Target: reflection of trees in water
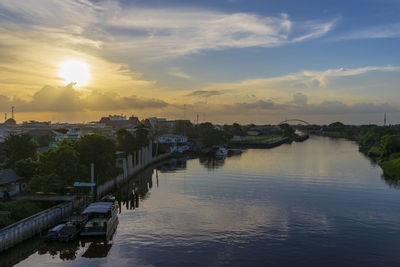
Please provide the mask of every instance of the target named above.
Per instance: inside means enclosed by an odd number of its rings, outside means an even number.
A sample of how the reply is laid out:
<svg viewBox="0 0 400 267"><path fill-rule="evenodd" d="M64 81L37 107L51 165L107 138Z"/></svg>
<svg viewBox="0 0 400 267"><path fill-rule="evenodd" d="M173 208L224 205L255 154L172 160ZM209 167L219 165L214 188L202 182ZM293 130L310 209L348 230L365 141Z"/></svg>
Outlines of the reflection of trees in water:
<svg viewBox="0 0 400 267"><path fill-rule="evenodd" d="M204 166L205 167L210 170L211 169L216 169L222 167L225 163L225 158L218 158L212 157L208 157L206 158L199 158L200 164Z"/></svg>
<svg viewBox="0 0 400 267"><path fill-rule="evenodd" d="M71 260L75 260L78 251L81 247L79 242L80 241L76 240L75 241L67 243L56 242L46 243L42 243L39 248L38 251L39 255L48 254L49 254L54 257L58 255L61 260L66 261Z"/></svg>
<svg viewBox="0 0 400 267"><path fill-rule="evenodd" d="M160 172L164 173L165 172L173 172L179 170L183 170L187 168L187 158L183 158L185 157L181 158L174 158L164 163L158 167L156 168L161 171Z"/></svg>
<svg viewBox="0 0 400 267"><path fill-rule="evenodd" d="M389 185L391 187L398 189L400 189L400 180L394 178L386 177L386 176L382 174L381 177L381 179L385 181L385 183Z"/></svg>
<svg viewBox="0 0 400 267"><path fill-rule="evenodd" d="M90 242L90 244L88 248L82 256L82 257L89 258L102 258L107 257L108 254L112 246L112 243L107 240L98 240L100 241L96 241ZM86 242L82 241L82 245L85 246L85 243Z"/></svg>
<svg viewBox="0 0 400 267"><path fill-rule="evenodd" d="M153 168L149 168L144 170L139 174L134 177L126 183L121 186L114 192L114 196L115 196L119 203L120 207L124 206L128 209L134 209L139 207L139 199L143 199L147 198L149 194L148 195L149 190L153 187L152 175L153 175Z"/></svg>

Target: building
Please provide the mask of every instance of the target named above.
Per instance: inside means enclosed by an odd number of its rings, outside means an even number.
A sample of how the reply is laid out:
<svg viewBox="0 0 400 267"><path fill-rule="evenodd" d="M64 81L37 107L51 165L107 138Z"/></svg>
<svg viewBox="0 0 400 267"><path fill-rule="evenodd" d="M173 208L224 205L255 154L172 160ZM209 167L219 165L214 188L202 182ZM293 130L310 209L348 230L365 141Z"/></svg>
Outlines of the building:
<svg viewBox="0 0 400 267"><path fill-rule="evenodd" d="M65 140L67 139L72 140L77 140L82 137L82 134L76 129L70 129L64 134L59 134L54 136L53 139L53 143L52 141L49 145L49 148L53 149L57 149L60 144Z"/></svg>
<svg viewBox="0 0 400 267"><path fill-rule="evenodd" d="M25 190L26 186L26 184L21 177L20 177L16 174L14 170L10 169L2 169L4 170L0 170L0 199L6 198L6 196L13 196L19 193L24 190Z"/></svg>
<svg viewBox="0 0 400 267"><path fill-rule="evenodd" d="M107 117L102 117L99 122L108 126L115 128L134 127L140 124L139 118L134 116L129 117L129 119L126 119L126 116L122 115L110 115Z"/></svg>
<svg viewBox="0 0 400 267"><path fill-rule="evenodd" d="M157 138L157 141L167 147L171 153L177 152L181 153L188 150L189 148L188 143L187 145L188 140L186 136L171 134L166 134Z"/></svg>

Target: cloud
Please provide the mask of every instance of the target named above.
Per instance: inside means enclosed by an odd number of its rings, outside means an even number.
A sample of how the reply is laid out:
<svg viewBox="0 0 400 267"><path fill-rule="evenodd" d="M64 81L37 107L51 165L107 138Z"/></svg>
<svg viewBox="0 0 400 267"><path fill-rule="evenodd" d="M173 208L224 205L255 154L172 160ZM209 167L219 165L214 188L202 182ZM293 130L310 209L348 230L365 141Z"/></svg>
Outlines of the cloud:
<svg viewBox="0 0 400 267"><path fill-rule="evenodd" d="M182 71L170 71L169 74L173 76L189 80L193 79L192 78L190 75Z"/></svg>
<svg viewBox="0 0 400 267"><path fill-rule="evenodd" d="M93 91L86 95L82 92L75 89L71 83L69 86L61 87L45 86L34 94L30 100L24 101L17 98L12 99L4 95L0 95L0 107L5 108L0 110L1 111L8 111L14 105L19 112L60 112L62 113L88 111L112 111L116 110L161 109L167 107L169 104L164 101L152 98L138 97L134 95L130 96L122 96L116 93Z"/></svg>
<svg viewBox="0 0 400 267"><path fill-rule="evenodd" d="M120 96L119 94L110 92L106 93L102 93L97 91L94 91L88 96L84 100L87 108L91 110L104 110L102 111L111 110L118 110L141 109L157 109L166 107L169 105L165 101L159 100L152 98L146 98L134 96Z"/></svg>
<svg viewBox="0 0 400 267"><path fill-rule="evenodd" d="M299 105L306 105L308 100L308 99L307 95L305 95L301 93L297 93L293 95L293 103Z"/></svg>
<svg viewBox="0 0 400 267"><path fill-rule="evenodd" d="M331 114L375 114L377 113L382 114L386 112L399 112L400 110L398 107L385 103L378 104L374 103L358 103L350 105L344 103L339 101L325 101L318 104L309 105L305 107L298 110L299 113L306 114L333 115Z"/></svg>
<svg viewBox="0 0 400 267"><path fill-rule="evenodd" d="M283 109L283 105L278 104L270 100L264 101L266 100L256 100L258 101L247 103L246 102L240 103L236 103L231 106L227 106L229 109L230 107L234 110L237 111L239 110L243 112L243 111L258 110L274 110Z"/></svg>
<svg viewBox="0 0 400 267"><path fill-rule="evenodd" d="M117 49L127 50L149 56L163 57L184 55L199 52L203 50L214 49L257 47L273 47L320 37L329 32L335 26L335 20L320 23L306 22L298 22L291 20L286 13L279 16L261 16L250 13L225 13L204 9L172 8L124 8L114 7L115 13L106 20L106 24L114 29L119 29L119 32L140 33L130 39L125 35L117 36L113 46Z"/></svg>
<svg viewBox="0 0 400 267"><path fill-rule="evenodd" d="M0 21L7 25L11 23L55 37L73 37L70 42L102 48L111 52L128 51L138 56L155 58L185 55L209 49L217 49L255 47L267 47L278 46L320 37L329 32L337 24L335 20L321 22L303 21L292 21L286 13L275 16L262 16L251 13L226 13L204 8L172 8L168 7L160 8L124 5L116 1L104 1L92 2L85 0L74 1L70 0L60 1L38 0L17 1L5 0L0 3Z"/></svg>
<svg viewBox="0 0 400 267"><path fill-rule="evenodd" d="M214 90L214 88L218 88L236 90L260 90L264 91L268 90L281 91L286 88L297 88L306 89L318 87L326 87L330 80L340 78L347 77L358 76L372 72L400 72L400 67L396 66L366 66L368 67L352 68L345 68L329 69L322 71L313 71L307 70L281 76L244 80L232 83L215 83L205 88L204 90Z"/></svg>
<svg viewBox="0 0 400 267"><path fill-rule="evenodd" d="M194 91L186 95L186 96L199 97L210 98L208 97L216 96L224 94L224 92L216 90L207 91L205 90L196 90L198 91Z"/></svg>
<svg viewBox="0 0 400 267"><path fill-rule="evenodd" d="M365 39L369 39L390 38L396 38L400 37L400 23L394 23L392 24L380 25L358 30L352 32L336 38L335 40L346 40Z"/></svg>

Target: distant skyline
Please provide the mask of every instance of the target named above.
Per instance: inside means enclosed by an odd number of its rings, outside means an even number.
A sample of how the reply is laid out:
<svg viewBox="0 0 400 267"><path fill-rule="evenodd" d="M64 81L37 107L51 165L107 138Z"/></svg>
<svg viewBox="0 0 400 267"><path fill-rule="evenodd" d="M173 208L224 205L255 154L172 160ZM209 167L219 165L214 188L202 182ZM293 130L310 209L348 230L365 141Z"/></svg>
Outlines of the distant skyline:
<svg viewBox="0 0 400 267"><path fill-rule="evenodd" d="M0 114L0 121L15 105L17 121L30 120L42 120L80 122L97 120L109 114L135 115L144 118L154 116L172 119L189 119L194 121L198 113L201 121L220 123L243 123L274 124L288 118L304 119L312 123L323 124L339 121L350 124L382 124L385 111L388 125L400 123L400 0L303 1L285 0L264 1L246 0L171 1L135 0L108 1L70 0L57 1L35 0L1 0L0 5Z"/></svg>

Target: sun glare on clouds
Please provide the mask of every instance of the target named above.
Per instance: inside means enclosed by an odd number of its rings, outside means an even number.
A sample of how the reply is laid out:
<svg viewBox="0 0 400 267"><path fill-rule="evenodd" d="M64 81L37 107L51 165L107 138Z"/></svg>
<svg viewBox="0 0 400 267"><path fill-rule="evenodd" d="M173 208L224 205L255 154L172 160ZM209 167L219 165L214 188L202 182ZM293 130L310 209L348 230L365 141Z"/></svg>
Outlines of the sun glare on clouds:
<svg viewBox="0 0 400 267"><path fill-rule="evenodd" d="M64 80L65 85L72 83L76 84L78 86L84 86L88 84L90 80L91 76L89 71L89 67L85 62L78 60L72 59L61 63L59 72L58 76Z"/></svg>

